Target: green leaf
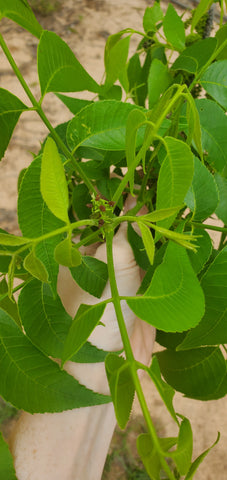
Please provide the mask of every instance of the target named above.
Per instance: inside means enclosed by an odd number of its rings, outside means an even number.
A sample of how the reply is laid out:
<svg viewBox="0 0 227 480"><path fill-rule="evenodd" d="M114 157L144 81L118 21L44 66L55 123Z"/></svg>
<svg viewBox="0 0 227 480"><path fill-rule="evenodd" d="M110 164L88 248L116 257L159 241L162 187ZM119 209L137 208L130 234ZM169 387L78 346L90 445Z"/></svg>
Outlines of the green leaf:
<svg viewBox="0 0 227 480"><path fill-rule="evenodd" d="M195 102L191 94L187 94L187 101L186 114L188 126L187 144L190 145L193 140L194 140L195 145L201 159L203 159L202 139L202 135L201 131L200 122L198 111L196 107Z"/></svg>
<svg viewBox="0 0 227 480"><path fill-rule="evenodd" d="M212 251L212 242L211 238L207 232L198 228L193 230L193 234L198 237L196 242L197 250L196 252L191 251L193 250L188 250L188 255L195 273L198 274L203 268L209 259L211 255Z"/></svg>
<svg viewBox="0 0 227 480"><path fill-rule="evenodd" d="M84 108L94 102L91 101L77 98L66 96L68 95L56 94L57 98L59 98L67 107L71 112L75 115Z"/></svg>
<svg viewBox="0 0 227 480"><path fill-rule="evenodd" d="M5 480L17 480L17 479L14 467L13 458L10 452L9 448L7 444L4 440L2 435L0 431L0 459L1 457L0 466L0 478L4 479Z"/></svg>
<svg viewBox="0 0 227 480"><path fill-rule="evenodd" d="M5 151L7 148L15 127L20 116L22 112L27 110L29 108L25 104L20 101L19 98L8 91L0 87L0 160L4 155ZM1 11L1 0L0 1L0 13Z"/></svg>
<svg viewBox="0 0 227 480"><path fill-rule="evenodd" d="M3 278L0 283L0 308L10 315L20 328L21 324L21 321L19 316L17 304L14 299L10 299L7 294L7 296L1 300L1 296L7 293L8 291L8 286L5 278Z"/></svg>
<svg viewBox="0 0 227 480"><path fill-rule="evenodd" d="M51 356L54 358L61 358L62 353L66 336L71 325L72 319L65 310L59 297L53 298L52 292L49 285L41 283L41 282L35 279L23 287L20 294L18 304L21 321L26 334L34 345L46 355Z"/></svg>
<svg viewBox="0 0 227 480"><path fill-rule="evenodd" d="M193 161L193 156L188 145L181 141L171 137L165 137L166 156L162 163L158 178L157 191L157 199L156 208L157 210L164 209L181 205L190 186L192 181L194 168ZM173 216L159 222L158 225L167 229L170 226L176 215Z"/></svg>
<svg viewBox="0 0 227 480"><path fill-rule="evenodd" d="M205 99L196 100L196 105L198 109L199 114L202 133L202 144L203 148L206 152L206 161L216 170L220 172L225 168L227 161L227 137L225 133L227 128L227 118L222 108L218 106L215 102Z"/></svg>
<svg viewBox="0 0 227 480"><path fill-rule="evenodd" d="M153 6L151 7L147 7L144 14L143 19L143 26L144 30L146 33L150 32L158 30L157 29L156 24L162 20L163 18L163 13L161 7L159 3L155 1Z"/></svg>
<svg viewBox="0 0 227 480"><path fill-rule="evenodd" d="M82 385L70 375L60 369L57 364L45 356L36 348L32 344L21 331L10 317L4 312L0 310L0 366L1 370L0 383L0 392L1 396L13 405L20 409L33 413L55 412L98 404L109 403L110 397L93 392Z"/></svg>
<svg viewBox="0 0 227 480"><path fill-rule="evenodd" d="M131 35L129 35L123 38L119 38L119 34L110 36L107 40L105 50L105 66L106 76L104 88L107 92L119 77L125 68L127 60Z"/></svg>
<svg viewBox="0 0 227 480"><path fill-rule="evenodd" d="M62 365L73 356L83 345L99 322L104 312L106 306L105 302L100 304L92 305L87 305L81 304L72 323L65 341L64 347L62 355Z"/></svg>
<svg viewBox="0 0 227 480"><path fill-rule="evenodd" d="M98 348L92 344L88 341L87 341L73 357L71 360L78 363L100 363L105 361L105 359L109 352L103 350Z"/></svg>
<svg viewBox="0 0 227 480"><path fill-rule="evenodd" d="M142 221L137 221L139 227L141 232L142 238L143 243L148 257L151 265L153 264L154 259L155 249L154 240L151 232L149 227L141 222Z"/></svg>
<svg viewBox="0 0 227 480"><path fill-rule="evenodd" d="M156 449L150 434L140 434L137 438L137 449L140 456L142 460L148 474L151 480L160 480L160 471L162 467L161 462L161 458ZM161 449L166 452L171 448L177 443L177 438L169 437L165 438L159 438L159 441Z"/></svg>
<svg viewBox="0 0 227 480"><path fill-rule="evenodd" d="M116 418L119 425L121 429L125 428L129 419L132 407L135 391L135 389L131 373L130 366L127 361L117 355L111 352L106 358L105 363L106 373L114 406Z"/></svg>
<svg viewBox="0 0 227 480"><path fill-rule="evenodd" d="M85 108L74 117L69 124L67 132L67 140L68 144L72 150L76 150L81 145L102 150L122 151L126 149L125 140L126 124L129 113L136 108L134 105L113 100L105 100L94 103ZM137 141L136 148L142 144L144 132L142 128L137 135Z"/></svg>
<svg viewBox="0 0 227 480"><path fill-rule="evenodd" d="M139 234L135 231L130 223L129 222L127 232L128 240L131 246L136 262L143 270L147 270L149 268L150 264L147 254L146 250L143 243L142 239Z"/></svg>
<svg viewBox="0 0 227 480"><path fill-rule="evenodd" d="M191 480L194 478L194 474L197 470L199 466L210 451L218 442L220 438L220 433L218 433L216 441L207 449L200 455L197 457L191 465L191 466L185 478L185 480Z"/></svg>
<svg viewBox="0 0 227 480"><path fill-rule="evenodd" d="M113 197L115 192L119 186L121 182L120 178L114 178L116 177L111 178L105 177L97 181L97 185L98 191L107 199L111 201ZM123 207L123 197L121 196L117 204L120 209L124 208Z"/></svg>
<svg viewBox="0 0 227 480"><path fill-rule="evenodd" d="M42 282L48 282L48 273L46 269L44 264L36 257L35 252L33 249L25 258L23 264L24 268L35 277Z"/></svg>
<svg viewBox="0 0 227 480"><path fill-rule="evenodd" d="M226 365L225 360L219 348L215 347L204 347L185 351L165 350L156 354L160 365L161 372L165 379L174 389L183 393L190 398L195 398L204 397L216 391L226 374Z"/></svg>
<svg viewBox="0 0 227 480"><path fill-rule="evenodd" d="M210 65L203 75L200 80L201 84L208 94L214 98L226 111L227 109L227 60L222 60L224 61L219 61L214 63Z"/></svg>
<svg viewBox="0 0 227 480"><path fill-rule="evenodd" d="M138 109L134 109L129 113L126 125L126 131L125 136L126 134L125 144L126 152L126 156L128 171L131 172L130 184L130 188L131 194L133 194L134 182L134 177L135 165L134 165L136 145L137 145L137 136L138 130L147 120L146 116L144 112Z"/></svg>
<svg viewBox="0 0 227 480"><path fill-rule="evenodd" d="M216 173L214 176L217 185L219 196L219 203L215 211L215 212L219 219L221 219L226 226L227 224L227 179L222 177L220 174Z"/></svg>
<svg viewBox="0 0 227 480"><path fill-rule="evenodd" d="M82 256L82 263L77 267L73 267L70 269L72 276L81 288L97 298L100 298L102 294L106 284L108 277L108 273L107 264L93 257L89 256Z"/></svg>
<svg viewBox="0 0 227 480"><path fill-rule="evenodd" d="M192 431L190 423L188 419L184 418L180 425L180 429L177 441L177 448L173 452L169 452L167 455L174 460L178 470L181 475L185 475L187 473L190 466L191 462L193 443Z"/></svg>
<svg viewBox="0 0 227 480"><path fill-rule="evenodd" d="M183 206L183 204L175 207L166 208L166 209L155 210L147 214L140 217L140 218L153 223L153 222L157 222L161 220L163 220L170 217L178 212Z"/></svg>
<svg viewBox="0 0 227 480"><path fill-rule="evenodd" d="M154 383L159 393L169 412L176 423L178 423L178 422L172 401L174 396L175 392L170 385L163 381L160 370L157 358L154 356L151 364L147 371Z"/></svg>
<svg viewBox="0 0 227 480"><path fill-rule="evenodd" d="M127 298L127 302L129 306L138 317L146 321L161 330L172 332L181 332L190 328L198 324L202 317L204 312L204 299L202 290L192 268L186 252L184 248L172 242L170 242L167 248L164 259L162 264L158 266L154 274L150 285L143 296Z"/></svg>
<svg viewBox="0 0 227 480"><path fill-rule="evenodd" d="M27 0L0 0L0 17L6 17L12 20L27 30L35 36L39 38L43 29L36 19L30 6Z"/></svg>
<svg viewBox="0 0 227 480"><path fill-rule="evenodd" d="M30 240L20 236L13 235L6 233L0 233L0 244L3 245L12 246L16 246L25 245L25 244L30 242Z"/></svg>
<svg viewBox="0 0 227 480"><path fill-rule="evenodd" d="M170 86L172 82L172 78L169 72L167 65L164 65L160 60L155 58L152 62L151 65L148 78L148 92L149 108L151 109L159 99L162 93Z"/></svg>
<svg viewBox="0 0 227 480"><path fill-rule="evenodd" d="M214 2L211 0L201 0L198 5L193 16L191 26L191 31L192 33L194 29L201 18L209 9L211 5Z"/></svg>
<svg viewBox="0 0 227 480"><path fill-rule="evenodd" d="M57 147L54 141L49 137L45 144L42 157L41 172L40 183L41 193L43 198L51 212L58 218L64 222L69 223L68 214L69 200L67 183L64 169L60 155L59 155Z"/></svg>
<svg viewBox="0 0 227 480"><path fill-rule="evenodd" d="M174 70L183 70L194 74L200 71L201 68L205 65L212 55L215 49L218 41L214 38L208 38L203 40L199 41L185 49L174 62L171 68Z"/></svg>
<svg viewBox="0 0 227 480"><path fill-rule="evenodd" d="M221 47L226 40L227 32L227 24L225 24L220 28L218 29L215 36L216 36L217 42L217 48ZM227 46L225 42L225 45L217 56L216 59L217 60L222 60L227 59Z"/></svg>
<svg viewBox="0 0 227 480"><path fill-rule="evenodd" d="M203 276L201 282L205 297L206 307L205 314L198 326L189 332L183 341L177 349L182 350L194 348L203 345L218 345L221 343L227 343L227 247L225 247L215 258L213 262Z"/></svg>
<svg viewBox="0 0 227 480"><path fill-rule="evenodd" d="M184 24L183 22L177 13L172 4L169 3L168 6L166 13L163 20L163 29L167 40L174 48L175 49L180 51L184 48L185 44L185 33Z"/></svg>
<svg viewBox="0 0 227 480"><path fill-rule="evenodd" d="M86 90L97 93L100 93L100 87L92 77L86 72L69 47L60 37L53 32L49 31L44 31L41 36L38 48L38 71L42 97L49 92L73 92Z"/></svg>
<svg viewBox="0 0 227 480"><path fill-rule="evenodd" d="M41 157L37 157L31 164L26 171L21 184L18 199L18 217L20 228L24 236L35 238L50 232L63 226L65 224L50 212L43 199L40 190L40 181ZM36 246L36 255L42 262L48 271L50 284L53 291L56 295L56 286L59 266L54 259L54 249L61 239L61 236L57 235L57 236L41 242Z"/></svg>
<svg viewBox="0 0 227 480"><path fill-rule="evenodd" d="M214 179L212 175L206 167L201 162L197 157L194 157L194 174L192 184L187 193L184 201L193 213L193 221L202 221L209 217L215 210L218 204L219 199L217 187Z"/></svg>
<svg viewBox="0 0 227 480"><path fill-rule="evenodd" d="M54 255L56 262L62 265L69 267L75 267L81 264L81 255L79 251L76 247L72 245L71 239L68 237L61 242L56 246L55 250Z"/></svg>
<svg viewBox="0 0 227 480"><path fill-rule="evenodd" d="M85 219L89 218L91 214L91 209L86 205L90 203L91 203L91 196L87 187L85 184L78 184L73 190L73 194L72 199L73 207L76 214L79 219Z"/></svg>

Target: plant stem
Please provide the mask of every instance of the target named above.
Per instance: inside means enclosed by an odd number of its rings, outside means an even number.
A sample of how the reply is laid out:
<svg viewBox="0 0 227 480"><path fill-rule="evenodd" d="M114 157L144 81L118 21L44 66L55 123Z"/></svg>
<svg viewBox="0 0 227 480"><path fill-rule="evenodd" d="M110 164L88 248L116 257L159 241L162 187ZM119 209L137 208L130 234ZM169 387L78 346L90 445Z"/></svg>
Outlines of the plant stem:
<svg viewBox="0 0 227 480"><path fill-rule="evenodd" d="M221 227L213 225L206 224L192 221L190 222L188 222L192 225L197 228L203 229L204 230L208 229L209 230L220 231L218 232L226 233L227 236L227 227Z"/></svg>
<svg viewBox="0 0 227 480"><path fill-rule="evenodd" d="M35 110L36 111L56 142L58 146L63 152L66 157L72 162L75 168L84 182L87 186L90 192L96 194L97 192L93 185L89 179L83 171L80 165L76 160L73 155L68 149L55 130L52 126L45 114L41 106L37 101L26 82L11 54L1 34L0 35L0 45L6 56L14 72L26 93L32 104Z"/></svg>
<svg viewBox="0 0 227 480"><path fill-rule="evenodd" d="M134 357L131 346L124 320L121 307L120 300L115 274L114 266L112 245L114 232L113 229L106 229L106 238L107 260L109 279L111 289L112 299L121 336L124 347L126 358L130 364L131 372L135 388L144 418L147 424L148 430L153 442L154 447L159 455L162 467L167 474L170 480L176 480L164 457L164 453L161 448L157 434L152 421L150 415L144 395L137 372L137 363Z"/></svg>

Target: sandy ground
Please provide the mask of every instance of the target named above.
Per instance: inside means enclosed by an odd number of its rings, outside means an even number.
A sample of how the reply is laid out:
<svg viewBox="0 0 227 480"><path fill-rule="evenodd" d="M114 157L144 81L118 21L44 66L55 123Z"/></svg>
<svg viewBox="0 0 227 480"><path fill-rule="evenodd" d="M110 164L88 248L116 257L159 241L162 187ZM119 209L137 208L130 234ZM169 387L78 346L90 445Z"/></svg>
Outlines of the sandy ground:
<svg viewBox="0 0 227 480"><path fill-rule="evenodd" d="M138 29L142 29L142 18L144 10L151 2L144 0L64 0L61 9L48 17L39 19L43 27L54 31L65 39L83 65L99 83L104 72L103 61L103 51L106 39L109 35L129 26ZM194 457L200 453L215 441L217 435L217 431L221 431L221 440L202 465L195 476L195 480L227 480L227 462L226 450L227 442L227 404L226 399L204 403L187 399L176 393L175 400L175 409L191 419L194 435ZM10 145L0 167L0 226L11 232L18 233L18 227L16 218L17 184L18 173L31 162L31 152L38 152L40 142L45 136L47 132L45 127L34 112L22 115L13 135ZM35 62L37 40L29 34L8 20L3 20L1 27L1 32L13 55L35 96L39 97L39 88ZM176 434L175 427L156 391L148 380L144 379L143 383L151 413L161 435L171 435ZM0 87L7 88L27 103L27 98L18 82L13 76L9 64L0 50ZM69 112L54 95L50 94L45 99L44 108L50 121L55 125L70 118ZM133 418L136 425L139 408L135 401ZM114 476L110 474L109 479L117 479L124 478L119 474ZM131 44L131 50L135 47L138 41L136 37ZM83 93L81 98L90 98Z"/></svg>

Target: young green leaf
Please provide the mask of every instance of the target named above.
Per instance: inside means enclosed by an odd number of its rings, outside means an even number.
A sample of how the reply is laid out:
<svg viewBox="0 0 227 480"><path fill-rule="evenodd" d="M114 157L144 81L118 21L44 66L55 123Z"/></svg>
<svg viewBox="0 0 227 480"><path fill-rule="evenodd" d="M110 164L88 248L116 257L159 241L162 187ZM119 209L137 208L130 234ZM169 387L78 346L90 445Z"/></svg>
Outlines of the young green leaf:
<svg viewBox="0 0 227 480"><path fill-rule="evenodd" d="M57 363L51 360L41 353L28 339L21 331L10 317L0 309L0 366L1 370L0 383L0 395L13 405L20 409L33 413L58 412L70 409L106 403L110 402L110 397L93 392L82 385L70 375L60 369Z"/></svg>
<svg viewBox="0 0 227 480"><path fill-rule="evenodd" d="M129 114L127 119L126 128L125 149L126 147L126 157L128 169L129 173L131 171L130 182L129 180L130 186L131 194L133 194L134 182L134 173L136 165L134 163L135 157L135 153L137 141L137 136L138 130L141 126L145 124L147 120L146 116L144 112L138 109L133 109Z"/></svg>
<svg viewBox="0 0 227 480"><path fill-rule="evenodd" d="M0 105L0 161L4 155L6 148L7 148L15 127L20 116L22 112L27 110L29 108L25 104L21 102L18 97L17 97L8 91L0 87L0 96L1 100ZM1 4L2 0L0 0L0 13L1 11Z"/></svg>
<svg viewBox="0 0 227 480"><path fill-rule="evenodd" d="M108 273L107 264L93 257L87 256L82 256L82 262L80 266L70 268L71 273L74 279L82 289L95 296L100 298L105 287L108 277Z"/></svg>
<svg viewBox="0 0 227 480"><path fill-rule="evenodd" d="M201 283L205 296L206 306L205 314L198 326L190 331L185 338L182 343L178 346L178 350L182 350L194 348L203 345L217 345L227 343L227 261L227 246L221 250L221 251L215 258L202 278Z"/></svg>
<svg viewBox="0 0 227 480"><path fill-rule="evenodd" d="M185 33L184 24L171 3L169 3L168 6L167 11L164 17L163 22L163 27L165 35L167 40L174 48L175 49L181 51L185 46Z"/></svg>
<svg viewBox="0 0 227 480"><path fill-rule="evenodd" d="M209 9L212 3L213 3L212 0L201 0L198 5L194 13L191 25L191 31L192 33L194 29L201 18Z"/></svg>
<svg viewBox="0 0 227 480"><path fill-rule="evenodd" d="M9 234L5 233L0 233L0 244L3 245L12 246L16 246L25 245L25 244L30 242L30 239L27 239L23 237Z"/></svg>
<svg viewBox="0 0 227 480"><path fill-rule="evenodd" d="M157 210L164 209L181 205L190 186L193 178L193 169L194 171L193 156L189 147L183 142L177 139L170 137L165 137L166 156L162 163L158 178L157 191L157 197L156 208ZM176 215L173 216L158 222L158 225L165 228L169 228Z"/></svg>
<svg viewBox="0 0 227 480"><path fill-rule="evenodd" d="M150 266L150 262L148 258L146 250L145 250L143 242L141 236L135 231L130 223L129 222L128 227L127 234L128 240L130 244L133 251L134 256L137 263L143 270L147 270Z"/></svg>
<svg viewBox="0 0 227 480"><path fill-rule="evenodd" d="M137 221L138 225L140 229L144 246L151 265L153 264L154 259L155 249L154 240L151 232L149 227L141 222L142 221Z"/></svg>
<svg viewBox="0 0 227 480"><path fill-rule="evenodd" d="M152 7L147 7L144 14L143 19L143 26L144 30L146 33L151 32L155 32L157 28L156 25L159 22L163 19L163 13L160 5L159 2L155 1Z"/></svg>
<svg viewBox="0 0 227 480"><path fill-rule="evenodd" d="M150 109L156 104L160 97L163 92L169 87L172 82L172 78L169 72L167 65L165 65L158 59L154 58L151 64L148 79L148 93L149 107Z"/></svg>
<svg viewBox="0 0 227 480"><path fill-rule="evenodd" d="M217 43L216 38L207 38L193 44L185 49L176 59L172 66L172 70L183 70L194 74L200 71L201 68L205 65L212 55L216 47Z"/></svg>
<svg viewBox="0 0 227 480"><path fill-rule="evenodd" d="M147 214L140 217L140 218L153 223L153 222L157 222L161 220L163 220L170 217L178 212L184 205L184 204L181 205L164 209L156 210L153 211Z"/></svg>
<svg viewBox="0 0 227 480"><path fill-rule="evenodd" d="M221 173L225 167L227 163L227 137L225 133L227 128L227 118L222 108L213 101L206 99L200 99L196 101L196 106L198 110L199 114L202 133L202 144L203 148L206 152L206 161L216 170Z"/></svg>
<svg viewBox="0 0 227 480"><path fill-rule="evenodd" d="M23 287L19 296L18 304L21 321L27 336L36 347L46 355L55 358L61 358L65 339L68 333L72 320L71 318L65 310L59 297L54 298L50 286L35 279Z"/></svg>
<svg viewBox="0 0 227 480"><path fill-rule="evenodd" d="M105 302L100 304L92 305L87 305L81 304L72 323L65 341L64 347L62 355L62 365L73 356L84 344L96 326L99 322L104 312L106 306Z"/></svg>
<svg viewBox="0 0 227 480"><path fill-rule="evenodd" d="M86 72L69 47L60 37L53 32L49 31L44 31L41 36L38 48L38 71L42 97L49 92L73 92L86 90L97 93L100 93L100 87L92 77Z"/></svg>
<svg viewBox="0 0 227 480"><path fill-rule="evenodd" d="M131 373L130 366L123 358L111 352L106 358L105 363L106 372L111 394L117 420L118 424L122 430L125 428L129 419L132 407L133 399L134 399L135 389Z"/></svg>
<svg viewBox="0 0 227 480"><path fill-rule="evenodd" d="M138 317L153 325L159 329L170 332L181 332L190 328L198 324L204 313L204 299L203 292L192 268L185 249L171 241L167 248L164 259L162 264L157 267L149 287L143 296L127 298L127 303L129 306Z"/></svg>
<svg viewBox="0 0 227 480"><path fill-rule="evenodd" d="M196 107L195 102L191 94L187 94L187 100L186 115L188 126L188 132L187 141L188 145L190 145L192 141L193 140L194 140L196 148L198 152L201 159L203 159L202 139L202 135L201 131L200 122L198 111Z"/></svg>
<svg viewBox="0 0 227 480"><path fill-rule="evenodd" d="M21 26L27 30L35 36L39 38L43 29L36 19L30 6L27 0L0 0L0 17L6 17L14 21Z"/></svg>
<svg viewBox="0 0 227 480"><path fill-rule="evenodd" d="M102 150L121 151L126 149L125 140L126 125L129 113L133 110L135 110L135 106L130 104L114 100L104 100L92 104L85 108L74 117L70 122L67 131L67 140L69 147L73 150L82 145L90 148L94 148ZM142 144L144 132L142 128L137 135L136 147L138 147Z"/></svg>
<svg viewBox="0 0 227 480"><path fill-rule="evenodd" d="M64 223L51 213L43 199L40 190L41 157L37 157L27 169L22 181L20 188L18 200L18 217L20 228L24 236L32 238L36 238L62 227ZM61 234L56 236L42 241L36 246L36 255L42 262L45 266L48 272L50 284L54 294L56 294L57 279L59 266L54 259L54 251L56 246L62 238Z"/></svg>
<svg viewBox="0 0 227 480"><path fill-rule="evenodd" d="M210 65L201 78L200 82L205 90L210 95L227 111L227 60L222 60L224 61L219 61L214 63Z"/></svg>
<svg viewBox="0 0 227 480"><path fill-rule="evenodd" d="M25 258L23 264L24 268L35 277L42 282L48 282L48 273L44 265L39 258L36 257L35 252L33 249Z"/></svg>
<svg viewBox="0 0 227 480"><path fill-rule="evenodd" d="M8 285L5 278L3 278L0 283L0 308L10 315L20 328L21 326L21 321L19 316L17 304L13 298L12 299L8 297L8 295L1 300L1 296L7 293L8 291Z"/></svg>
<svg viewBox="0 0 227 480"><path fill-rule="evenodd" d="M69 224L68 213L69 202L67 182L66 180L64 168L55 143L50 136L46 141L42 157L40 184L41 193L43 198L51 212L58 218L64 222Z"/></svg>
<svg viewBox="0 0 227 480"><path fill-rule="evenodd" d="M213 444L194 460L185 478L185 480L191 480L194 478L194 474L197 470L199 466L202 462L206 456L210 451L218 442L220 438L220 433L218 433L216 441Z"/></svg>
<svg viewBox="0 0 227 480"><path fill-rule="evenodd" d="M137 449L140 456L142 460L148 474L151 480L156 480L160 479L160 471L162 467L161 458L160 454L158 453L156 449L150 434L140 434L137 438ZM177 438L171 437L165 438L159 438L160 448L161 446L162 451L168 452L168 450L174 446L177 442Z"/></svg>
<svg viewBox="0 0 227 480"><path fill-rule="evenodd" d="M183 418L182 423L181 421L180 429L177 441L177 449L167 453L167 456L173 459L176 465L178 470L181 475L185 475L188 471L191 464L192 451L193 447L193 442L192 431L190 423L187 418Z"/></svg>
<svg viewBox="0 0 227 480"><path fill-rule="evenodd" d="M151 364L147 371L155 385L159 393L169 412L176 423L178 423L178 422L172 401L175 393L174 389L169 385L161 379L161 374L157 358L154 356Z"/></svg>
<svg viewBox="0 0 227 480"><path fill-rule="evenodd" d="M4 441L1 431L0 434L0 459L1 457L0 466L0 478L7 480L17 480L17 479L14 467L13 458L10 452L8 444Z"/></svg>
<svg viewBox="0 0 227 480"><path fill-rule="evenodd" d="M119 77L125 68L127 60L131 35L129 35L123 38L119 38L119 34L117 34L117 39L115 35L113 36L118 40L113 43L110 37L108 38L106 47L105 56L105 66L106 76L104 88L107 92Z"/></svg>
<svg viewBox="0 0 227 480"><path fill-rule="evenodd" d="M217 187L214 178L207 168L200 161L197 157L194 157L194 174L192 184L188 191L184 200L186 204L190 209L193 213L193 221L202 221L209 217L215 210L218 204L219 199Z"/></svg>
<svg viewBox="0 0 227 480"><path fill-rule="evenodd" d="M196 251L188 250L188 255L194 270L197 275L203 268L209 259L211 255L213 247L211 238L208 233L204 230L194 228L193 233L196 237L197 235L196 245L197 249Z"/></svg>
<svg viewBox="0 0 227 480"><path fill-rule="evenodd" d="M71 112L75 115L84 108L92 103L92 101L81 99L76 98L65 95L60 94L56 94L57 98L59 98L67 107L70 111Z"/></svg>
<svg viewBox="0 0 227 480"><path fill-rule="evenodd" d="M61 242L56 246L55 250L54 255L56 262L62 265L69 267L75 267L81 264L81 255L78 249L74 246L72 244L70 237L67 237Z"/></svg>
<svg viewBox="0 0 227 480"><path fill-rule="evenodd" d="M215 392L226 375L226 362L219 348L217 347L205 347L184 351L165 350L156 354L160 365L161 372L168 384L170 384L174 389L183 393L190 398L207 397L205 396Z"/></svg>

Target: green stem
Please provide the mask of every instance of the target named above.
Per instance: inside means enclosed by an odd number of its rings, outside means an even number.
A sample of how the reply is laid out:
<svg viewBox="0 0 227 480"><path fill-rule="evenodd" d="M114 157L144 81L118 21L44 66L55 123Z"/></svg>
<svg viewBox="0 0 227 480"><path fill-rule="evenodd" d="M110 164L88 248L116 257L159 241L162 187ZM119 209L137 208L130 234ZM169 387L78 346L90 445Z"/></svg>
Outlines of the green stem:
<svg viewBox="0 0 227 480"><path fill-rule="evenodd" d="M55 130L52 126L45 114L41 106L37 101L26 82L11 54L1 34L0 35L0 45L8 60L14 72L26 93L32 104L35 110L36 111L56 142L58 146L63 152L66 157L72 162L75 168L84 182L87 186L90 192L96 194L97 192L93 185L88 178L84 172L80 165L76 160L73 155L68 149Z"/></svg>
<svg viewBox="0 0 227 480"><path fill-rule="evenodd" d="M222 232L227 234L227 227L222 227L206 224L201 223L192 221L188 223L190 223L197 228L199 228L205 230L212 230Z"/></svg>
<svg viewBox="0 0 227 480"><path fill-rule="evenodd" d="M152 421L150 415L144 395L137 372L137 363L134 357L131 346L124 320L121 307L119 294L115 275L113 255L112 245L114 232L113 229L109 230L107 228L106 233L107 264L108 266L109 279L111 290L112 299L121 336L124 347L126 358L130 364L131 372L135 388L140 405L155 449L160 457L160 461L164 470L167 474L170 480L176 480L164 457L164 452L162 451L158 437Z"/></svg>

